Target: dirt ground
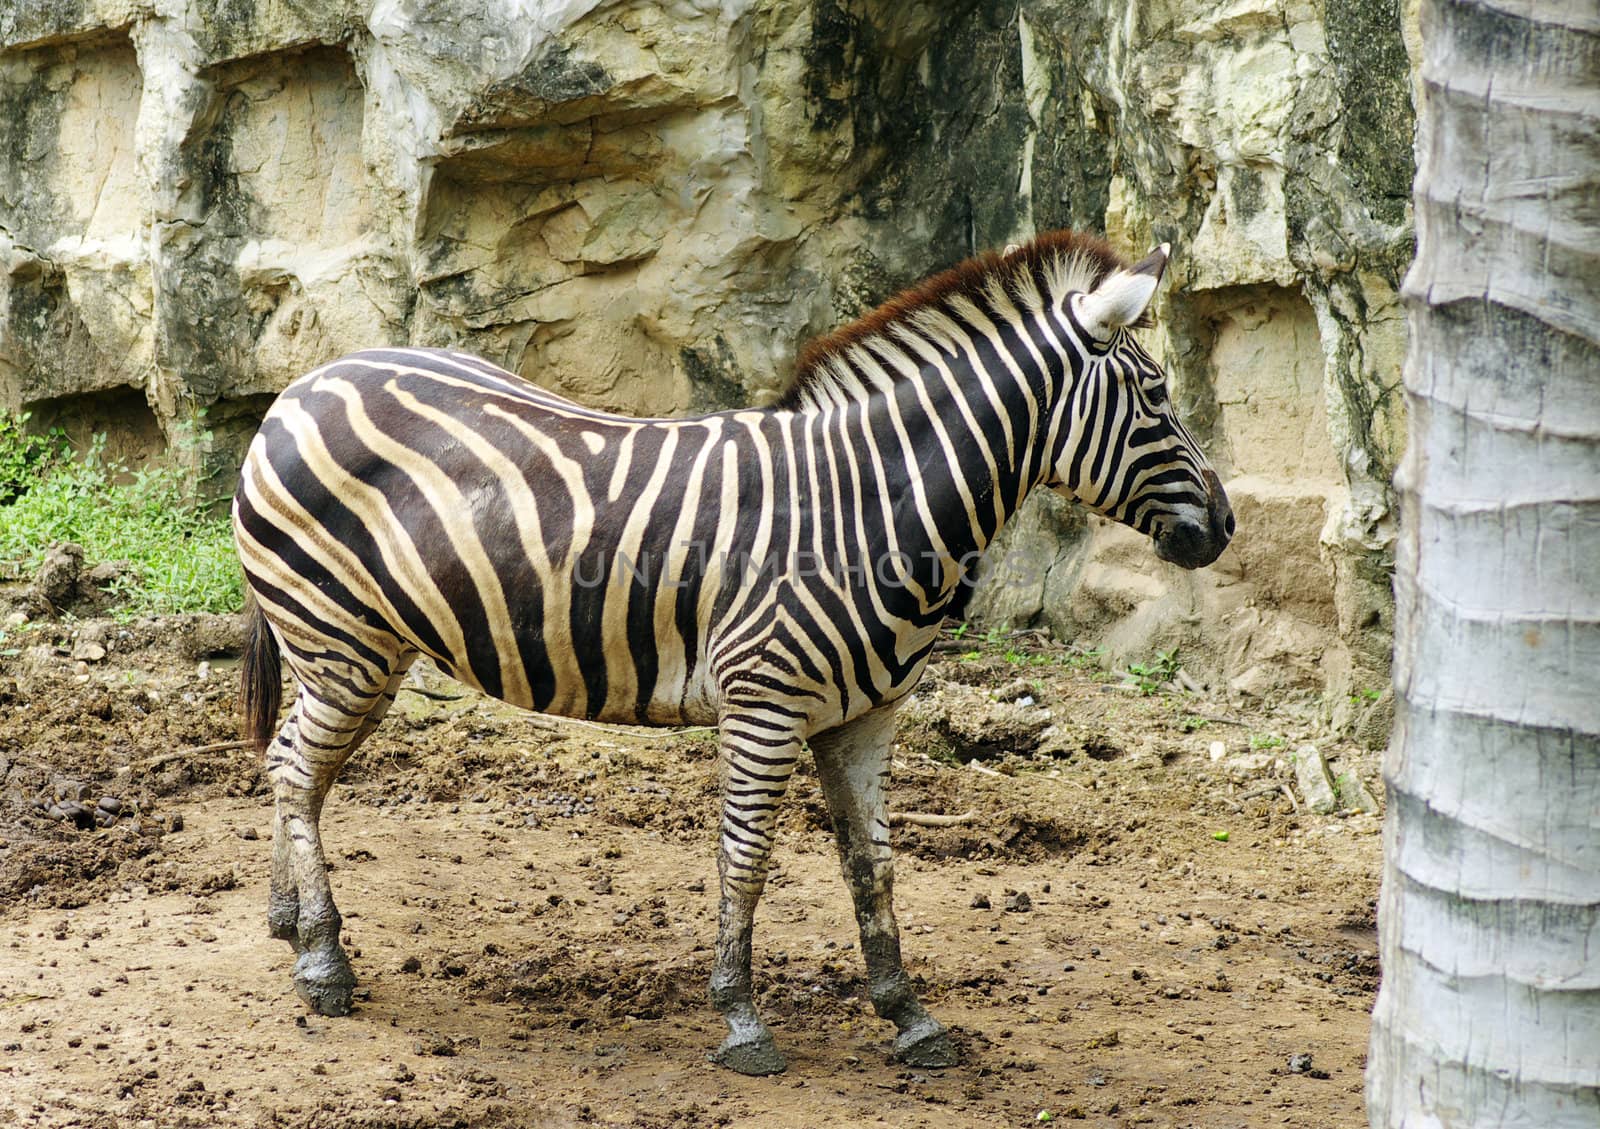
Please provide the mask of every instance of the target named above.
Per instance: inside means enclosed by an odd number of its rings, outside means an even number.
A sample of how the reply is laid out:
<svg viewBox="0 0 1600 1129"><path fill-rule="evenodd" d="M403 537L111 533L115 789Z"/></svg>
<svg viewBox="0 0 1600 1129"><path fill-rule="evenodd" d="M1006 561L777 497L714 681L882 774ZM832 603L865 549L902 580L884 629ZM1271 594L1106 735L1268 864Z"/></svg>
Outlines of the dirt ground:
<svg viewBox="0 0 1600 1129"><path fill-rule="evenodd" d="M349 949L361 984L355 1014L338 1020L308 1014L290 987L291 950L265 936L270 801L254 754L232 747L237 625L222 618L98 621L8 630L0 659L0 1126L852 1126L1360 1126L1362 1069L1376 970L1373 910L1380 857L1377 814L1313 815L1285 782L1287 753L1307 740L1377 791L1376 758L1321 731L1309 706L1133 687L1098 669L1094 658L1039 637L980 642L952 639L907 710L895 759L894 811L973 816L951 827L898 826L898 904L908 965L928 1006L954 1030L964 1061L948 1071L907 1070L888 1059L893 1027L873 1015L821 794L808 765L793 784L755 937L758 999L791 1065L777 1078L740 1078L705 1061L723 1029L705 994L714 937L717 762L711 736L593 727L518 714L437 678L413 685L334 790L323 822Z"/></svg>

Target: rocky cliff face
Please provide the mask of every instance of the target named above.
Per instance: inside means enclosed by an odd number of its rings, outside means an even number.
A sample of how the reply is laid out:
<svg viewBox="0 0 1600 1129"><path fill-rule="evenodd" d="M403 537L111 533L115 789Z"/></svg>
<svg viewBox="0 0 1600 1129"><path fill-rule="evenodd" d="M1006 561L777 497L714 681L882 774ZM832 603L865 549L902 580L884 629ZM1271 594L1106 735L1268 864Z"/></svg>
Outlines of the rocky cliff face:
<svg viewBox="0 0 1600 1129"><path fill-rule="evenodd" d="M780 389L803 341L969 253L1063 225L1102 230L1132 254L1171 240L1177 256L1151 338L1236 499L1243 529L1234 551L1200 577L1159 566L1134 537L1041 500L1020 521L979 607L993 619L1048 624L1131 655L1178 643L1245 691L1287 685L1348 693L1380 682L1387 657L1389 476L1395 457L1402 322L1393 295L1409 255L1410 113L1408 69L1396 0L1201 0L888 3L859 0L494 0L348 0L313 6L281 0L21 0L0 13L0 402L48 417L113 424L133 450L202 408L214 437L212 467L224 478L272 394L300 372L348 348L394 342L460 345L591 404L660 415L758 401Z"/></svg>

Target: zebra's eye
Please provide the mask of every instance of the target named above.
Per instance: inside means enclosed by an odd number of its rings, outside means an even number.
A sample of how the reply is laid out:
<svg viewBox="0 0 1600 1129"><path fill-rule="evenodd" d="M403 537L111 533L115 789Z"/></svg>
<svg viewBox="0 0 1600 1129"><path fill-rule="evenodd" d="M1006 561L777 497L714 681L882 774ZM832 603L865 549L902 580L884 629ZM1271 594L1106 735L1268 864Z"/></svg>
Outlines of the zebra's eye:
<svg viewBox="0 0 1600 1129"><path fill-rule="evenodd" d="M1163 385L1158 384L1149 387L1144 390L1145 397L1152 407L1159 407L1167 401L1167 394Z"/></svg>

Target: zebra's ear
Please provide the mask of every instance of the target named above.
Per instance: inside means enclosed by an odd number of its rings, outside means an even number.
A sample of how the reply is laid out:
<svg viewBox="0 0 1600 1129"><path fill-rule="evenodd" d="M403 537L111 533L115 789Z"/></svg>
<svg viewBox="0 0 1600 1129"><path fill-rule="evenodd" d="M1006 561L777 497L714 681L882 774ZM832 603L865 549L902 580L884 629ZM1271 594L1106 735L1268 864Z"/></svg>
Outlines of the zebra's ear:
<svg viewBox="0 0 1600 1129"><path fill-rule="evenodd" d="M1085 329L1099 338L1109 337L1116 328L1143 324L1146 311L1158 287L1170 254L1170 244L1162 244L1134 266L1113 272L1094 290L1081 296L1076 312Z"/></svg>

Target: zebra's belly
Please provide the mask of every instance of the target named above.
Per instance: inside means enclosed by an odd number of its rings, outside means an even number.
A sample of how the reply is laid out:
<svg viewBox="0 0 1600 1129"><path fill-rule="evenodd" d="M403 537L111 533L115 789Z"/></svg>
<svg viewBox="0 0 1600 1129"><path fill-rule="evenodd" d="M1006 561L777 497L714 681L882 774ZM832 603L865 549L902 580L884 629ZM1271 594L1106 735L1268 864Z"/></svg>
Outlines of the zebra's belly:
<svg viewBox="0 0 1600 1129"><path fill-rule="evenodd" d="M714 725L719 721L719 697L704 670L692 669L686 677L656 682L646 691L637 680L601 678L595 670L585 679L580 672L548 665L525 667L526 678L500 678L498 686L476 676L470 661L434 655L435 665L452 678L509 704L538 713L616 724L653 726ZM616 668L608 663L608 673Z"/></svg>

